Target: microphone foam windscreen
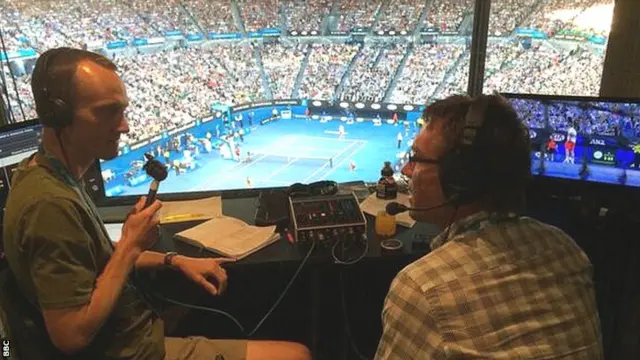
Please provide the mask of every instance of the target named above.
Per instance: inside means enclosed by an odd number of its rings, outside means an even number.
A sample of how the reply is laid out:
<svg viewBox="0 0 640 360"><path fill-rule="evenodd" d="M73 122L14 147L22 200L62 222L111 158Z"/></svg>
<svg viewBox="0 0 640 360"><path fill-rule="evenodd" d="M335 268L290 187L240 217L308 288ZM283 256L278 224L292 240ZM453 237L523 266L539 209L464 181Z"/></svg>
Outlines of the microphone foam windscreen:
<svg viewBox="0 0 640 360"><path fill-rule="evenodd" d="M389 215L396 215L403 212L407 211L409 208L397 202L391 202L386 205L385 210Z"/></svg>
<svg viewBox="0 0 640 360"><path fill-rule="evenodd" d="M143 167L148 175L157 181L162 181L166 179L168 175L168 172L166 166L153 158L154 157L148 154L145 154L147 161Z"/></svg>

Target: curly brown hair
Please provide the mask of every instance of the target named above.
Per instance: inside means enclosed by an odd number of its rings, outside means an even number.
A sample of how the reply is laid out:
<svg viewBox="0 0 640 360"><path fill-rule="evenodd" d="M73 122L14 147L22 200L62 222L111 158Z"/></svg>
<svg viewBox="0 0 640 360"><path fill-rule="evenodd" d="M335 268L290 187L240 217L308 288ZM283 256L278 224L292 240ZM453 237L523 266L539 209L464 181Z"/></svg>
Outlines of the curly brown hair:
<svg viewBox="0 0 640 360"><path fill-rule="evenodd" d="M522 212L526 204L526 189L531 178L531 144L528 130L508 100L498 94L493 95L482 95L475 98L462 95L457 95L438 101L427 107L423 113L423 119L428 122L435 121L445 121L442 125L442 134L444 146L443 153L454 151L462 146L463 134L466 116L474 102L483 101L487 104L482 125L478 131L474 143L474 154L482 164L477 180L481 185L481 204L490 211L503 213L516 212Z"/></svg>

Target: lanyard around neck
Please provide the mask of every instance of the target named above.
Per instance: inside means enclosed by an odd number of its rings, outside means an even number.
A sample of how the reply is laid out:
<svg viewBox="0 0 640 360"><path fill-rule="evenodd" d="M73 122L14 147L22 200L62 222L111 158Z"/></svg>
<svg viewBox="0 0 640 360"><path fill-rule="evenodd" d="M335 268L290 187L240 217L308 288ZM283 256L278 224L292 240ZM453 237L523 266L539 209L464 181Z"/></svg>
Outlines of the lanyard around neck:
<svg viewBox="0 0 640 360"><path fill-rule="evenodd" d="M80 188L81 186L80 182L76 179L67 167L57 158L50 153L46 151L42 145L38 149L38 154L42 156L47 162L54 175L68 185L75 188Z"/></svg>

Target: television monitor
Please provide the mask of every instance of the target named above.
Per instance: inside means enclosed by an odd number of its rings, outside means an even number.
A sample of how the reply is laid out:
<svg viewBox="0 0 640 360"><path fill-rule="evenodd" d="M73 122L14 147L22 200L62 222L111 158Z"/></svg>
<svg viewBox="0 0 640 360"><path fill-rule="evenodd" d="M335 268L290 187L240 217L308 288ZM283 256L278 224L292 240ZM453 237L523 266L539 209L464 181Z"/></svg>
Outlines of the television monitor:
<svg viewBox="0 0 640 360"><path fill-rule="evenodd" d="M607 99L591 97L568 97L510 94L505 94L529 129L532 142L531 156L533 173L542 177L560 179L581 180L589 183L608 184L633 187L640 187L640 100Z"/></svg>
<svg viewBox="0 0 640 360"><path fill-rule="evenodd" d="M40 125L37 120L33 120L0 127L0 203L3 209L0 221L1 225L4 217L4 208L11 185L12 176L21 161L36 152L41 141L40 134Z"/></svg>
<svg viewBox="0 0 640 360"><path fill-rule="evenodd" d="M407 156L411 141L419 131L418 121L424 106L384 104L359 102L355 103L294 99L259 102L230 107L212 106L210 117L156 133L134 143L122 144L117 158L99 162L98 170L103 183L104 199L107 203L147 193L151 180L143 169L146 152L152 155L169 167L169 177L160 184L159 194L174 194L242 191L285 187L297 182L308 183L323 180L377 182L384 162L390 161L398 172Z"/></svg>

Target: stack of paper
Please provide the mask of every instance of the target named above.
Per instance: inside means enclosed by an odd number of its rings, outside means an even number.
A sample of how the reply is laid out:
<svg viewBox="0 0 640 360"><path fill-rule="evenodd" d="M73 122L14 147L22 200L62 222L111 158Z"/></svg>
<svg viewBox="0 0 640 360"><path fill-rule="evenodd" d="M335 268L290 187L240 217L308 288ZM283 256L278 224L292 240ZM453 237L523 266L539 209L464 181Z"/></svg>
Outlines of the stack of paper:
<svg viewBox="0 0 640 360"><path fill-rule="evenodd" d="M222 215L222 203L220 197L212 197L203 199L184 201L169 201L163 202L163 205L159 212L160 219L160 223L163 224L179 222L211 219Z"/></svg>
<svg viewBox="0 0 640 360"><path fill-rule="evenodd" d="M241 259L273 243L280 238L279 234L275 233L276 226L258 227L249 225L243 221L235 218L223 216L219 216L187 230L180 232L175 235L177 239L192 243L198 246L203 246L209 250L230 258Z"/></svg>
<svg viewBox="0 0 640 360"><path fill-rule="evenodd" d="M366 213L375 216L377 215L379 211L385 211L386 205L390 202L398 202L408 207L412 206L409 201L410 196L399 192L396 199L389 200L379 199L374 192L366 199L360 205L361 210ZM413 227L416 221L410 217L408 210L407 212L401 213L395 216L397 224L407 227Z"/></svg>

